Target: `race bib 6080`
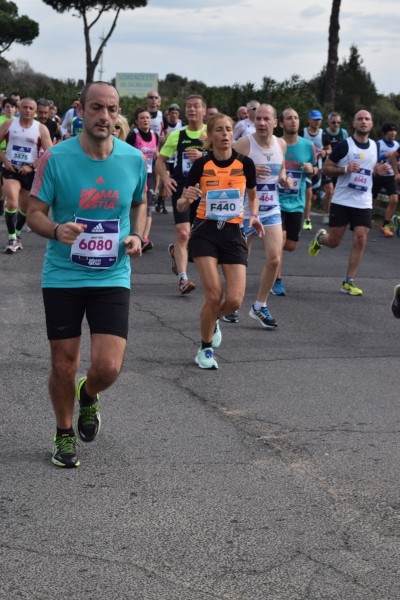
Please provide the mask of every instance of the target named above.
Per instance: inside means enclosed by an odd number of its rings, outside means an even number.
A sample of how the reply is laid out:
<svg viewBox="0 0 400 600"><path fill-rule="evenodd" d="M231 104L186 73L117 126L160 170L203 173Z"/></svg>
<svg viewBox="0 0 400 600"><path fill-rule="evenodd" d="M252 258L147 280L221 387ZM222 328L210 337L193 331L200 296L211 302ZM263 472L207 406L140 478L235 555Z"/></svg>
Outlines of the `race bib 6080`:
<svg viewBox="0 0 400 600"><path fill-rule="evenodd" d="M75 241L71 248L71 261L85 267L99 269L104 269L113 266L118 258L120 223L119 219L109 220L94 220L77 217L74 222L86 224L86 228Z"/></svg>

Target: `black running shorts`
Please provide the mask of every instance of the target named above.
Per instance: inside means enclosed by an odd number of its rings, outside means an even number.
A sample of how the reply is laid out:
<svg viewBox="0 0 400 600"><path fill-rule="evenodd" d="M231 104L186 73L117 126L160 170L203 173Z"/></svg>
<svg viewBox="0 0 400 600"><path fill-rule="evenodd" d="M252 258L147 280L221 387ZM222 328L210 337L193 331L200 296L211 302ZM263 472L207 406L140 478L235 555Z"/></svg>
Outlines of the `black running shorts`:
<svg viewBox="0 0 400 600"><path fill-rule="evenodd" d="M29 173L25 175L21 175L16 172L11 172L3 167L2 172L3 179L13 179L19 181L22 188L29 191L31 190L35 174L34 171Z"/></svg>
<svg viewBox="0 0 400 600"><path fill-rule="evenodd" d="M189 253L192 259L199 257L205 256L217 258L219 264L241 264L247 266L248 252L245 236L242 227L238 224L225 223L212 220L206 220L196 219L193 224L190 235L189 244Z"/></svg>
<svg viewBox="0 0 400 600"><path fill-rule="evenodd" d="M372 190L373 198L376 199L382 187L389 196L390 196L398 193L395 178L394 176L381 176L377 175L373 177L373 186Z"/></svg>
<svg viewBox="0 0 400 600"><path fill-rule="evenodd" d="M47 335L49 340L68 339L81 336L81 324L85 313L91 334L106 334L113 335L127 339L129 315L130 290L122 287L104 287L86 288L42 288L46 319Z"/></svg>
<svg viewBox="0 0 400 600"><path fill-rule="evenodd" d="M350 225L350 230L354 230L354 227L361 226L371 229L372 227L372 209L366 208L363 209L345 206L333 203L331 203L329 222L329 227L342 227Z"/></svg>
<svg viewBox="0 0 400 600"><path fill-rule="evenodd" d="M298 242L300 237L300 233L302 224L303 214L302 212L288 212L281 210L282 224L282 228L286 233L286 239L294 242Z"/></svg>
<svg viewBox="0 0 400 600"><path fill-rule="evenodd" d="M183 186L178 186L177 191L172 194L171 199L175 224L187 223L191 222L190 216L191 212L190 208L183 212L179 212L177 209L177 201L182 195L183 190Z"/></svg>

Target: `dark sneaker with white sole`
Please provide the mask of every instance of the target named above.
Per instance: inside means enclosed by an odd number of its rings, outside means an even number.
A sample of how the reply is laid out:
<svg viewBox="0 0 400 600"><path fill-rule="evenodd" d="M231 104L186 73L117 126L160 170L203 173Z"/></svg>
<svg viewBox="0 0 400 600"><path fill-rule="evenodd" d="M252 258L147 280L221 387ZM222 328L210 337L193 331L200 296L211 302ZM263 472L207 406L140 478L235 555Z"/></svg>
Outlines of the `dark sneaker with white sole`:
<svg viewBox="0 0 400 600"><path fill-rule="evenodd" d="M83 405L81 402L81 390L86 381L87 377L81 377L78 381L76 388L76 395L80 405L77 428L80 439L85 442L92 442L99 433L101 425L101 421L99 407L99 397L97 394L95 401L89 405Z"/></svg>

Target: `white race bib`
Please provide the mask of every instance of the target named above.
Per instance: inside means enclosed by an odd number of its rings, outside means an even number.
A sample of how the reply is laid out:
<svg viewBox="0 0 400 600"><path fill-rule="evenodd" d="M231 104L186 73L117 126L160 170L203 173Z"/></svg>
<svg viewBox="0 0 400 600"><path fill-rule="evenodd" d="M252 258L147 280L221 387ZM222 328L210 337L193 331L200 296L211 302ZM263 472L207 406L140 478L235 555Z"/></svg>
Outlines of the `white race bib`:
<svg viewBox="0 0 400 600"><path fill-rule="evenodd" d="M371 185L371 170L363 168L360 168L360 171L356 172L351 172L349 181L348 185L351 189L362 192L366 192Z"/></svg>
<svg viewBox="0 0 400 600"><path fill-rule="evenodd" d="M259 213L266 212L278 205L279 201L277 187L275 183L270 184L266 184L257 184L257 194L259 201Z"/></svg>
<svg viewBox="0 0 400 600"><path fill-rule="evenodd" d="M302 173L301 171L288 171L287 174L287 178L291 178L293 182L293 187L289 189L283 187L279 185L279 194L299 195Z"/></svg>
<svg viewBox="0 0 400 600"><path fill-rule="evenodd" d="M101 269L109 268L114 265L118 257L119 245L120 219L106 220L94 220L76 217L75 222L84 224L88 227L82 232L72 245L70 257L72 262L88 268Z"/></svg>
<svg viewBox="0 0 400 600"><path fill-rule="evenodd" d="M32 148L15 145L13 145L11 149L11 157L10 161L12 165L18 168L29 163L34 162L31 160L32 152Z"/></svg>
<svg viewBox="0 0 400 600"><path fill-rule="evenodd" d="M239 189L223 189L219 190L211 190L206 193L206 218L216 220L227 221L241 215L243 207L243 198L241 197Z"/></svg>

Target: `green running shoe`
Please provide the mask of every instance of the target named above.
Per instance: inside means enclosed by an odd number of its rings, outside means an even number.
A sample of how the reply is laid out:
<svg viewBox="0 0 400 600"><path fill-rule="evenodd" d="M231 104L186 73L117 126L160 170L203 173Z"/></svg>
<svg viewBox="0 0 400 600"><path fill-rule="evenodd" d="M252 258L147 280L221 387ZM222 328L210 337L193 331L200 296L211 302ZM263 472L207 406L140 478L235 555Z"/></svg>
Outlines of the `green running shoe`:
<svg viewBox="0 0 400 600"><path fill-rule="evenodd" d="M76 437L68 434L57 435L56 433L53 439L52 463L58 467L69 468L75 468L80 466L80 462L76 454L76 448L77 442Z"/></svg>
<svg viewBox="0 0 400 600"><path fill-rule="evenodd" d="M314 237L310 243L308 247L308 252L311 257L313 257L317 256L322 246L322 245L319 241L319 237L327 233L325 229L319 229Z"/></svg>
<svg viewBox="0 0 400 600"><path fill-rule="evenodd" d="M364 292L354 284L354 280L352 279L347 282L343 281L341 292L344 293L354 296L361 296Z"/></svg>
<svg viewBox="0 0 400 600"><path fill-rule="evenodd" d="M395 233L397 237L400 237L400 219L398 215L394 215L392 218L392 223L394 224L395 228Z"/></svg>
<svg viewBox="0 0 400 600"><path fill-rule="evenodd" d="M80 397L81 390L87 379L86 377L82 377L77 381L76 391L76 395L80 405L80 407L77 425L78 433L81 440L85 442L90 442L94 440L100 431L101 423L99 408L99 397L97 393L95 402L87 406L82 405Z"/></svg>

